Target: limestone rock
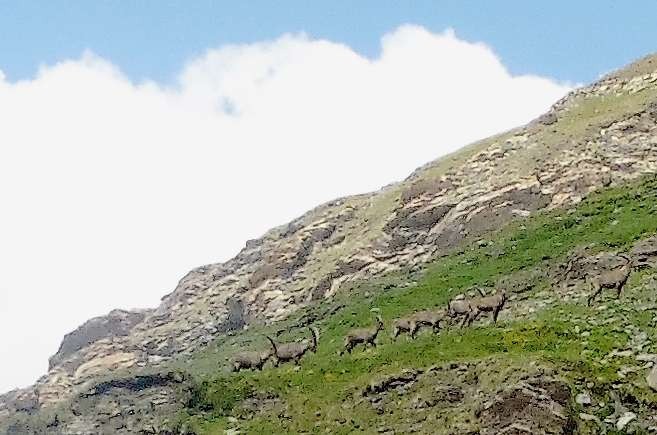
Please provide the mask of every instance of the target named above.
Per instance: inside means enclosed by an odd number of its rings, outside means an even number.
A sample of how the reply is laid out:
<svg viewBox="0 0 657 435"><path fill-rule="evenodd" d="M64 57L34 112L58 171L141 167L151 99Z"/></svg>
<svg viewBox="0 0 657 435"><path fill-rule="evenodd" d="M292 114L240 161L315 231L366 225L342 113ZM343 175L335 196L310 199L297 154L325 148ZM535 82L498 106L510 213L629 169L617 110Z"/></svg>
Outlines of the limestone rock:
<svg viewBox="0 0 657 435"><path fill-rule="evenodd" d="M585 392L584 392L577 394L575 401L579 404L582 405L590 405L592 402L591 398L589 394Z"/></svg>
<svg viewBox="0 0 657 435"><path fill-rule="evenodd" d="M632 413L634 412L626 412L617 420L616 424L616 428L620 431L622 431L630 422L636 418L636 414Z"/></svg>
<svg viewBox="0 0 657 435"><path fill-rule="evenodd" d="M600 420L597 416L585 413L579 413L579 418L584 421L591 421L595 422L600 423Z"/></svg>
<svg viewBox="0 0 657 435"><path fill-rule="evenodd" d="M566 402L564 402L565 393L569 393L569 387L563 382L557 380L549 379L549 383L556 388L552 391L537 386L540 382L532 384L523 382L512 386L500 392L484 406L479 415L482 435L504 433L549 434L557 434L574 433L576 425Z"/></svg>
<svg viewBox="0 0 657 435"><path fill-rule="evenodd" d="M50 358L49 363L49 369L52 369L74 353L100 340L126 336L128 335L134 326L141 322L149 314L149 310L134 311L112 310L108 315L94 318L86 322L74 331L66 335L63 340L57 353Z"/></svg>
<svg viewBox="0 0 657 435"><path fill-rule="evenodd" d="M371 394L376 394L399 388L413 383L422 372L421 370L408 370L399 374L386 377L367 386L363 392L364 396Z"/></svg>
<svg viewBox="0 0 657 435"><path fill-rule="evenodd" d="M648 375L646 378L647 383L653 390L657 391L657 365L653 366Z"/></svg>
<svg viewBox="0 0 657 435"><path fill-rule="evenodd" d="M630 252L633 258L639 266L653 266L657 265L657 236L654 236L640 241L635 244Z"/></svg>

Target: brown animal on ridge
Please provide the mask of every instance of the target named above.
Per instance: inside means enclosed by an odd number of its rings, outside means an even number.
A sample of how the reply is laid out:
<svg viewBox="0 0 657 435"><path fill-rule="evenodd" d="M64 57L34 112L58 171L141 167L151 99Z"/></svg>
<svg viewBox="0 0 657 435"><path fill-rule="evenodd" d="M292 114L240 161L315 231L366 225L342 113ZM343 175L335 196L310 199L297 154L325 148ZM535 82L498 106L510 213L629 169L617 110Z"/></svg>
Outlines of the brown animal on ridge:
<svg viewBox="0 0 657 435"><path fill-rule="evenodd" d="M468 320L470 316L473 311L471 300L463 298L465 299L453 299L448 302L447 311L448 316L454 319L462 316L463 318L459 327L463 328L465 324Z"/></svg>
<svg viewBox="0 0 657 435"><path fill-rule="evenodd" d="M408 316L395 320L393 324L393 331L392 336L395 340L401 332L407 332L414 339L420 327L424 325L431 326L434 332L437 333L440 329L440 322L445 319L445 311L441 310L424 310L426 311L415 312Z"/></svg>
<svg viewBox="0 0 657 435"><path fill-rule="evenodd" d="M445 320L446 311L442 309L440 310L426 310L418 312L413 315L415 328L414 327L413 335L420 327L424 325L432 327L434 333L438 333L440 329L440 322Z"/></svg>
<svg viewBox="0 0 657 435"><path fill-rule="evenodd" d="M592 301L601 293L603 289L615 289L617 294L617 298L620 298L621 293L632 271L633 266L631 258L623 254L619 254L618 257L623 258L627 262L619 268L602 272L598 275L588 279L590 286L592 290L592 294L587 298L587 305L590 306Z"/></svg>
<svg viewBox="0 0 657 435"><path fill-rule="evenodd" d="M299 365L301 358L309 351L315 353L317 348L319 337L319 333L316 328L309 328L313 339L309 340L308 339L298 342L285 343L277 345L271 337L267 336L267 338L270 342L273 350L273 354L275 357L274 366L277 367L281 361L283 362L294 361L296 365Z"/></svg>
<svg viewBox="0 0 657 435"><path fill-rule="evenodd" d="M412 330L411 321L412 323L412 315L397 319L393 321L393 327L392 338L396 340L399 335L403 332L405 332L410 334ZM413 337L413 334L411 334L411 337Z"/></svg>
<svg viewBox="0 0 657 435"><path fill-rule="evenodd" d="M472 298L467 298L461 295L461 296L450 300L447 305L446 313L450 318L454 319L462 315L463 319L460 326L463 328L474 309L472 305ZM477 290L481 295L483 297L487 296L480 287L476 287Z"/></svg>
<svg viewBox="0 0 657 435"><path fill-rule="evenodd" d="M273 355L273 350L271 349L262 352L254 351L245 351L237 353L233 358L233 364L232 369L234 372L238 372L243 369L262 370L264 365Z"/></svg>
<svg viewBox="0 0 657 435"><path fill-rule="evenodd" d="M354 329L349 332L345 337L344 349L340 353L341 356L346 352L350 353L357 344L364 344L365 348L369 344L376 348L376 339L380 331L384 329L384 325L381 317L377 314L377 324L375 327Z"/></svg>
<svg viewBox="0 0 657 435"><path fill-rule="evenodd" d="M477 319L480 314L484 313L491 312L493 316L493 322L496 323L499 313L505 304L506 300L506 292L503 290L492 296L485 296L473 299L470 303L472 308L471 312L468 316L467 324L470 325Z"/></svg>
<svg viewBox="0 0 657 435"><path fill-rule="evenodd" d="M494 295L490 296L486 296L482 290L478 289L482 296L475 298L452 299L448 302L447 311L447 315L452 318L463 317L463 319L460 326L471 325L482 313L489 312L493 312L493 322L496 323L498 315L506 301L506 295L505 291L501 291Z"/></svg>

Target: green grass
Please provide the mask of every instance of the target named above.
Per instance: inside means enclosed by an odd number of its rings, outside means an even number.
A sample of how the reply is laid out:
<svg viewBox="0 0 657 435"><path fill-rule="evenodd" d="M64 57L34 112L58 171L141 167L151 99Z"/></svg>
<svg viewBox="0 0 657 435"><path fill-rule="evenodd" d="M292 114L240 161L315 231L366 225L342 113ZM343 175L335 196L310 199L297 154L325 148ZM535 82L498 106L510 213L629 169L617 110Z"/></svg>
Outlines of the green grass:
<svg viewBox="0 0 657 435"><path fill-rule="evenodd" d="M300 314L276 327L284 330L304 315L315 314L322 335L318 352L305 357L299 371L288 365L253 373L227 373L227 359L239 348L261 348L266 345L262 335L274 333L273 327L255 328L221 340L183 365L199 376L197 401L190 406L188 419L202 433L217 433L228 424L226 416L246 416L242 401L257 391L270 393L275 398L249 420L240 420L240 427L248 433L284 433L315 432L328 428L334 433L346 433L355 428L347 424L335 426L333 422L351 419L368 428L385 418L362 406L342 407L344 403L354 403L362 390L372 379L408 368L420 368L452 361L476 361L493 357L500 366L520 367L529 359L537 359L544 364L560 367L565 377L594 380L600 389L618 380L617 370L625 362L619 357L604 365L599 363L611 350L625 345L629 337L612 323L590 327L586 346L574 331L575 320L597 315L581 303L557 302L538 312L509 319L496 327L480 326L461 330L453 328L438 335L424 333L415 341L401 339L393 343L387 332L380 336L378 348L338 357L344 334L352 327L372 324L374 307L388 320L421 308L444 305L449 298L472 286L493 286L502 279L524 279L526 271L537 270L529 297L550 289L550 280L544 271L564 261L567 254L578 246L588 246L590 252L628 249L635 240L657 232L657 180L652 177L592 195L573 210L544 213L511 225L495 234L485 247L473 246L436 261L420 277L404 272L367 282L361 282L341 291L334 299L309 307ZM653 313L629 309L625 314L630 323L648 328ZM308 334L303 328L294 328L292 333L282 335L282 340ZM634 288L645 273L632 278L629 288ZM643 397L654 400L653 394L643 391ZM415 280L417 284L408 287L401 284ZM332 316L325 313L339 307Z"/></svg>

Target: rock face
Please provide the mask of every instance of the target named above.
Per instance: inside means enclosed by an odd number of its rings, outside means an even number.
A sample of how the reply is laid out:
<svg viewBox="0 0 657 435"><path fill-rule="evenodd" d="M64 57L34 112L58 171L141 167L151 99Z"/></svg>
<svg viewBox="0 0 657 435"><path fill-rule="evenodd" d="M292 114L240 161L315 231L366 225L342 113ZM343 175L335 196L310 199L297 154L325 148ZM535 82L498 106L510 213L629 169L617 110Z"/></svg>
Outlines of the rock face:
<svg viewBox="0 0 657 435"><path fill-rule="evenodd" d="M362 389L357 403L371 408L381 417L382 433L461 434L471 433L492 434L574 434L577 427L571 405L571 389L565 381L555 376L553 369L535 364L525 364L511 369L498 360L489 359L478 361L448 363L423 369L407 370L377 379ZM497 383L491 383L490 379L497 379Z"/></svg>
<svg viewBox="0 0 657 435"><path fill-rule="evenodd" d="M192 390L184 376L178 373L170 372L160 374L144 375L101 382L79 395L71 405L72 420L64 424L59 418L57 413L44 414L41 419L23 422L19 421L13 423L7 429L8 433L19 435L34 434L63 435L83 435L96 434L109 435L118 433L172 435L180 433L164 423L180 409L180 401L189 400Z"/></svg>
<svg viewBox="0 0 657 435"><path fill-rule="evenodd" d="M648 266L653 267L657 266L657 236L654 236L641 241L634 246L630 253L637 266L642 267Z"/></svg>
<svg viewBox="0 0 657 435"><path fill-rule="evenodd" d="M570 399L570 389L564 382L552 379L544 379L540 378L520 383L506 389L495 396L493 400L486 404L479 416L482 426L481 435L494 434L574 434L576 429L576 424L568 409L568 403Z"/></svg>
<svg viewBox="0 0 657 435"><path fill-rule="evenodd" d="M144 431L149 429L152 434L164 433L165 428L161 426L162 417L167 417L179 409L178 403L181 395L178 391L186 388L184 376L174 373L167 373L116 379L100 383L92 389L81 396L80 400L76 401L74 413L81 416L66 428L66 434L75 435L84 435L92 433L104 433L111 434L123 432L132 433L150 433ZM89 419L84 409L93 409L96 415L95 419ZM124 400L127 395L133 399L127 407ZM190 394L185 391L184 396Z"/></svg>
<svg viewBox="0 0 657 435"><path fill-rule="evenodd" d="M100 340L106 339L111 340L117 337L123 337L128 335L134 326L141 322L151 312L148 310L134 311L112 310L108 315L91 319L74 331L66 335L63 340L57 353L49 359L49 369L52 369L60 364L67 358L76 352Z"/></svg>
<svg viewBox="0 0 657 435"><path fill-rule="evenodd" d="M657 73L650 57L588 87L576 90L555 104L546 115L523 127L471 145L460 152L424 165L403 181L373 193L335 200L320 206L284 226L275 228L256 240L248 241L242 251L228 262L203 266L189 272L155 310L140 312L116 311L105 317L93 319L66 337L59 351L51 359L48 373L29 388L0 396L0 420L13 413L50 408L74 396L85 394L102 378L125 369L149 367L156 369L161 362L195 351L224 333L250 325L279 320L313 300L330 297L343 283L425 263L469 240L481 239L510 220L521 219L537 211L575 204L598 188L657 171ZM517 397L532 401L537 390L523 387L504 394L495 408L502 412ZM554 415L555 425L559 423L557 401L537 402L537 406ZM498 427L506 421L490 410L491 427ZM652 250L654 246L644 246L642 252Z"/></svg>

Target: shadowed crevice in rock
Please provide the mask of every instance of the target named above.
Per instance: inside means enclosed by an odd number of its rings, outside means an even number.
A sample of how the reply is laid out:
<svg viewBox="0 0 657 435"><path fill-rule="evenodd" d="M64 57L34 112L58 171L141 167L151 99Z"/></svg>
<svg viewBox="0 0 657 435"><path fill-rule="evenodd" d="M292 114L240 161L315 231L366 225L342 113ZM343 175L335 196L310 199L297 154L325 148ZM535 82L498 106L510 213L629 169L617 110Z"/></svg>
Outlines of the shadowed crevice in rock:
<svg viewBox="0 0 657 435"><path fill-rule="evenodd" d="M151 388L172 384L178 384L182 383L186 380L182 374L173 372L169 372L165 374L159 374L136 376L131 378L117 379L100 383L93 388L88 392L81 396L85 398L105 394L114 389L125 389L134 392L140 391Z"/></svg>
<svg viewBox="0 0 657 435"><path fill-rule="evenodd" d="M319 281L310 291L310 300L315 301L320 300L324 298L326 294L330 289L334 278L330 275L322 278Z"/></svg>

